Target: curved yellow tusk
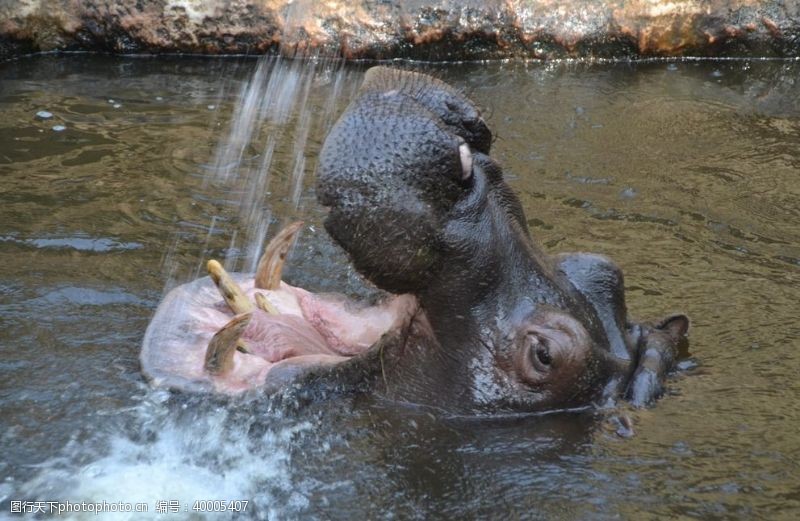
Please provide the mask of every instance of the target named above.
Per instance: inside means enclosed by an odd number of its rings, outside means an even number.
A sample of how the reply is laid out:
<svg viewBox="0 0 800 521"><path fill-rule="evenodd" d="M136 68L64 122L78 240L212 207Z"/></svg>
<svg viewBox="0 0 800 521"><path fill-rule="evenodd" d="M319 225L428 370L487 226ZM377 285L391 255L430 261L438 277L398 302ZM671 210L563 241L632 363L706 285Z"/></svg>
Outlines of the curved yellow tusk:
<svg viewBox="0 0 800 521"><path fill-rule="evenodd" d="M224 326L214 335L209 343L205 356L204 369L210 374L216 376L224 375L232 369L234 355L240 342L240 338L251 319L251 314L247 313L236 316Z"/></svg>
<svg viewBox="0 0 800 521"><path fill-rule="evenodd" d="M283 266L287 255L297 234L304 224L302 221L296 221L283 228L268 244L258 264L255 277L255 288L274 290L279 288L281 280Z"/></svg>
<svg viewBox="0 0 800 521"><path fill-rule="evenodd" d="M235 281L234 281L218 261L212 259L208 261L207 268L211 278L216 285L225 301L233 311L236 314L253 312L254 307L243 291Z"/></svg>

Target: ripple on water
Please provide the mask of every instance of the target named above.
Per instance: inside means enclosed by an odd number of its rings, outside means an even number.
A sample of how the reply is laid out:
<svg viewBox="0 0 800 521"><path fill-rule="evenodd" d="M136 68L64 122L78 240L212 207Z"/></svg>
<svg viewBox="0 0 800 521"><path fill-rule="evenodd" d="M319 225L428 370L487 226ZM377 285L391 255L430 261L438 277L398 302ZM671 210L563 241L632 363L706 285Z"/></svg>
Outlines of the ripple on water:
<svg viewBox="0 0 800 521"><path fill-rule="evenodd" d="M59 305L80 306L102 306L122 304L143 305L147 304L148 302L132 294L121 288L117 288L116 291L106 290L98 290L90 288L70 287L63 287L48 292L39 297L28 301L28 305L34 309L40 306L54 306Z"/></svg>
<svg viewBox="0 0 800 521"><path fill-rule="evenodd" d="M69 249L86 252L94 252L103 253L115 251L126 251L144 248L142 244L137 242L121 242L108 238L93 238L78 235L70 237L44 237L21 239L17 237L11 236L0 237L0 243L9 243L28 246L38 249Z"/></svg>

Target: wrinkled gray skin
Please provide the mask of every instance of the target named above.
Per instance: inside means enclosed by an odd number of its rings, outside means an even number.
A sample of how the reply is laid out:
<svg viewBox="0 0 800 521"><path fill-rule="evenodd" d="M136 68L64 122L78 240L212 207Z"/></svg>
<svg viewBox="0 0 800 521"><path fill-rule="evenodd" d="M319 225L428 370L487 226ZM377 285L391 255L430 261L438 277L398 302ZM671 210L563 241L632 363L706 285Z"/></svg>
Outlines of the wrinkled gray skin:
<svg viewBox="0 0 800 521"><path fill-rule="evenodd" d="M609 259L600 255L577 253L548 256L532 241L519 200L503 180L501 168L489 155L491 133L472 102L446 84L423 74L378 67L369 70L357 99L346 110L327 137L321 153L317 189L319 201L331 209L324 227L349 254L357 270L381 289L394 293L414 293L421 308L406 330L386 335L372 350L336 369L339 379L348 366L356 379L392 399L471 414L504 411L534 411L581 406L623 396L641 407L659 396L664 378L673 367L677 344L687 332L689 321L684 315L671 316L655 326L628 322L621 270Z"/></svg>

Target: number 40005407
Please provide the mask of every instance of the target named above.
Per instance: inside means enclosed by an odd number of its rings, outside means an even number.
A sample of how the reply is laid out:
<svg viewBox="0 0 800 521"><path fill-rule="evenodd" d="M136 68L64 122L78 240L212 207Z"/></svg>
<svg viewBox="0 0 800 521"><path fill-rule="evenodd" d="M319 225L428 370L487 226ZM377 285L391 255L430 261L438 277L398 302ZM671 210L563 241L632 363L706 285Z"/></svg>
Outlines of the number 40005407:
<svg viewBox="0 0 800 521"><path fill-rule="evenodd" d="M223 512L227 511L238 512L245 512L249 502L248 500L199 500L194 502L193 507L193 511L204 512Z"/></svg>

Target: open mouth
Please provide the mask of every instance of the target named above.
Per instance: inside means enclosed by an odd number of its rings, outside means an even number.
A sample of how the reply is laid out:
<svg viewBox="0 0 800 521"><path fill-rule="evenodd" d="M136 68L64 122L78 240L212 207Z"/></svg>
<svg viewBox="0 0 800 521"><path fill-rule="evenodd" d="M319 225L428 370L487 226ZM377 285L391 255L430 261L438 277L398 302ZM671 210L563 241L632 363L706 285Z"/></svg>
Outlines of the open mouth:
<svg viewBox="0 0 800 521"><path fill-rule="evenodd" d="M209 276L177 287L170 292L159 307L145 334L141 355L142 370L156 386L192 391L211 391L235 395L251 389L284 385L293 378L312 368L339 363L366 351L386 333L407 327L419 307L413 295L390 296L378 304L366 305L342 296L315 294L281 281L281 275L286 256L303 223L295 222L285 228L269 242L254 275L230 274L215 260L208 262Z"/></svg>

